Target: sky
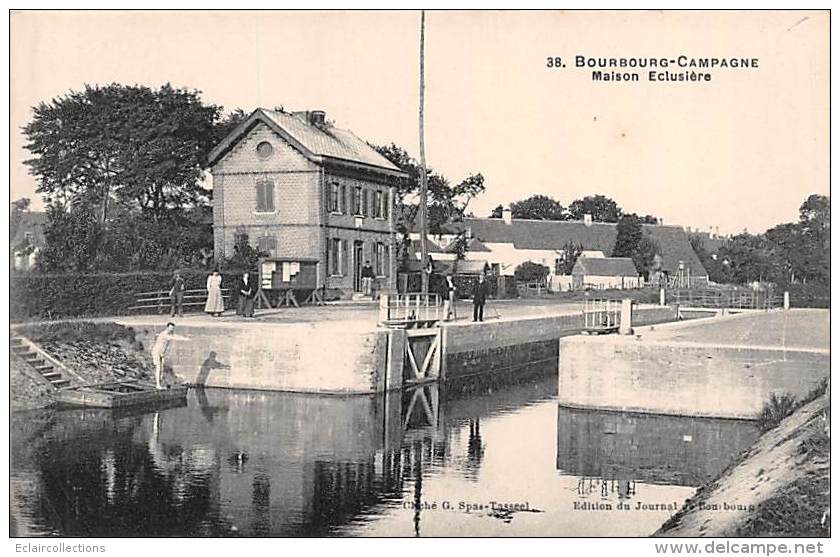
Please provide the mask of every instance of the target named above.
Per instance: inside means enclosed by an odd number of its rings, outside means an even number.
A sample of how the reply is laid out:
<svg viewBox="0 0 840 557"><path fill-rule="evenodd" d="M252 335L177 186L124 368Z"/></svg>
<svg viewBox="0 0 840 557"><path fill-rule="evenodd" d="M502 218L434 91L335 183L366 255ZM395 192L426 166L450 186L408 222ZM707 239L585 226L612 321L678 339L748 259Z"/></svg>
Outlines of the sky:
<svg viewBox="0 0 840 557"><path fill-rule="evenodd" d="M657 215L667 223L726 233L757 232L797 218L799 206L810 193L829 194L829 12L472 12L428 12L426 18L426 164L456 183L471 173L482 172L488 189L467 208L477 216L487 216L493 207L540 194L552 196L565 206L584 195L601 194L614 198L625 211ZM11 128L10 132L11 198L31 197L37 210L36 180L22 163L29 157L20 129L31 119L33 106L89 84L141 84L157 87L164 83L201 90L203 100L232 109L282 106L290 110L321 109L338 125L375 144L395 142L418 156L418 100L419 12L112 12L14 12L11 17ZM759 68L700 70L712 74L711 82L648 82L646 68L637 82L593 82L590 69L575 67L575 57L680 57L758 58ZM548 58L561 57L564 68L547 68Z"/></svg>

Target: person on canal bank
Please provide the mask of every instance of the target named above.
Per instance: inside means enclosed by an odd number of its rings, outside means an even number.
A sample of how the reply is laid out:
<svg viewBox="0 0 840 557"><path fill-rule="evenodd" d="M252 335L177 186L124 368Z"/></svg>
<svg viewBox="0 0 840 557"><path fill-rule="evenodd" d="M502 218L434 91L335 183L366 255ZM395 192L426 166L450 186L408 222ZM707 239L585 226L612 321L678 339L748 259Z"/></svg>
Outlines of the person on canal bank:
<svg viewBox="0 0 840 557"><path fill-rule="evenodd" d="M224 302L222 297L221 288L222 277L218 269L214 269L211 275L208 276L206 285L207 293L207 298L204 311L216 317L221 316L224 310Z"/></svg>
<svg viewBox="0 0 840 557"><path fill-rule="evenodd" d="M456 317L454 299L455 301L455 287L450 274L448 274L443 276L438 288L438 294L443 302L443 320L447 321Z"/></svg>
<svg viewBox="0 0 840 557"><path fill-rule="evenodd" d="M366 296L372 296L372 286L375 275L374 271L369 261L365 261L365 263L362 268L361 273L363 293Z"/></svg>
<svg viewBox="0 0 840 557"><path fill-rule="evenodd" d="M473 321L483 321L484 305L485 307L486 300L488 293L488 285L485 279L485 275L482 273L473 288L473 304L474 308L473 315Z"/></svg>
<svg viewBox="0 0 840 557"><path fill-rule="evenodd" d="M179 336L174 334L175 326L174 322L169 322L164 330L157 335L156 339L151 351L152 358L155 366L155 381L157 389L165 389L162 383L162 379L165 363L165 357L171 342L176 340L187 341L191 340L186 337Z"/></svg>
<svg viewBox="0 0 840 557"><path fill-rule="evenodd" d="M247 318L254 318L254 300L257 293L257 286L253 278L251 278L249 273L245 272L239 280L237 285L238 301L237 314Z"/></svg>
<svg viewBox="0 0 840 557"><path fill-rule="evenodd" d="M172 285L169 292L171 309L170 314L171 317L175 317L177 309L177 313L178 317L183 317L183 301L186 288L184 279L181 277L180 273L177 269L173 274Z"/></svg>

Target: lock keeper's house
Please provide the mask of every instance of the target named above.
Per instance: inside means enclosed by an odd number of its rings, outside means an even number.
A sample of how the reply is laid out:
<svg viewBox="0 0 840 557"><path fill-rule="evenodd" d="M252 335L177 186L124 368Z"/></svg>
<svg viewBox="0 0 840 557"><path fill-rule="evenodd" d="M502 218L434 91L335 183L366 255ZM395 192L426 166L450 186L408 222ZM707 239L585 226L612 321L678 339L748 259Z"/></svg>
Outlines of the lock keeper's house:
<svg viewBox="0 0 840 557"><path fill-rule="evenodd" d="M394 288L396 265L393 210L395 187L406 175L357 136L328 122L323 111L289 112L259 108L238 125L208 156L213 185L214 250L217 262L232 256L238 235L247 235L250 244L274 257L317 260L318 286L339 290L345 298L362 290L361 270L366 260L373 266L381 288Z"/></svg>

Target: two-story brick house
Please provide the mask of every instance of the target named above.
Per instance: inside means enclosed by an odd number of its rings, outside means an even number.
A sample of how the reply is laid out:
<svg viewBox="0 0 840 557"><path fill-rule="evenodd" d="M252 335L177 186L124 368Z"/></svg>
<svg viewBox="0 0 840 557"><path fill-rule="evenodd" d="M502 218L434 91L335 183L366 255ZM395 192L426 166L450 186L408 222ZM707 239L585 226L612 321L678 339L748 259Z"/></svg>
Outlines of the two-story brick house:
<svg viewBox="0 0 840 557"><path fill-rule="evenodd" d="M393 288L396 271L393 204L395 185L407 176L350 131L337 128L327 121L322 111L286 112L259 108L239 125L208 155L213 184L214 249L217 260L231 256L238 235L246 234L251 244L277 257L318 259L318 284L341 290L345 297L361 290L361 269L366 260L370 262L383 288Z"/></svg>

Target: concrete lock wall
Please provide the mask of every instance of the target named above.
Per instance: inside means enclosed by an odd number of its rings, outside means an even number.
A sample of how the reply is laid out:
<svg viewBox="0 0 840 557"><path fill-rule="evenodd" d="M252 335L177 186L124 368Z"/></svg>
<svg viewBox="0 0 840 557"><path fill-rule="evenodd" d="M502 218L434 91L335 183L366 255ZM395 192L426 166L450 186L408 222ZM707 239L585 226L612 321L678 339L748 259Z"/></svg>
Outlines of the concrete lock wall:
<svg viewBox="0 0 840 557"><path fill-rule="evenodd" d="M579 334L585 326L582 313L573 314L506 321L492 321L444 327L443 337L444 353L444 372L447 379L458 378L485 372L501 371L525 364L551 360L555 362L560 350L559 339L564 336ZM633 314L633 326L657 324L676 320L676 309L668 307L637 308Z"/></svg>
<svg viewBox="0 0 840 557"><path fill-rule="evenodd" d="M193 384L216 387L344 394L369 393L383 390L384 374L386 367L387 336L385 331L363 333L341 330L320 322L317 327L312 326L286 327L261 324L257 327L202 327L179 325L177 334L187 337L190 341L176 341L171 344L166 359L167 365L178 378ZM134 325L138 338L148 349L153 343L157 329Z"/></svg>
<svg viewBox="0 0 840 557"><path fill-rule="evenodd" d="M789 393L799 398L817 386L822 379L828 376L829 354L821 351L762 348L743 346L721 346L685 343L637 341L632 337L590 338L579 337L561 340L559 380L559 404L567 406L697 416L755 419L772 393Z"/></svg>

